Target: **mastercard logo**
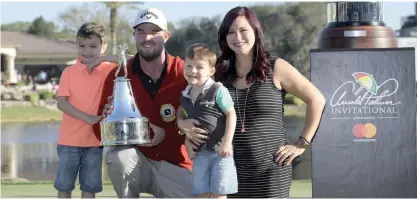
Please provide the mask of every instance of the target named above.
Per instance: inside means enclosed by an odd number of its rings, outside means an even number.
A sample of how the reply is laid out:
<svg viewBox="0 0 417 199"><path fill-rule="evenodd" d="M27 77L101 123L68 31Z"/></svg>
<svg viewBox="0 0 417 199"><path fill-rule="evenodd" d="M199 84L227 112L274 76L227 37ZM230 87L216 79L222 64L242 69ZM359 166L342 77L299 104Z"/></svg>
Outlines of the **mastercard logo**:
<svg viewBox="0 0 417 199"><path fill-rule="evenodd" d="M365 123L367 124L358 124L354 125L353 130L353 135L357 138L373 138L376 134L376 127L374 124L370 123Z"/></svg>

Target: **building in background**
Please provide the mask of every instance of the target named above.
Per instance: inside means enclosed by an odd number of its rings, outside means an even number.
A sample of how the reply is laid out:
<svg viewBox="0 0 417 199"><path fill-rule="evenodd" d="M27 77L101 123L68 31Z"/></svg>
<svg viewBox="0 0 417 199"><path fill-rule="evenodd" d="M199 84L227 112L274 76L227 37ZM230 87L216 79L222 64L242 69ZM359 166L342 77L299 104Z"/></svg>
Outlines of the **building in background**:
<svg viewBox="0 0 417 199"><path fill-rule="evenodd" d="M63 69L68 66L74 64L76 60L76 44L63 41L50 40L42 37L20 32L11 32L1 31L1 44L0 48L1 56L1 71L8 80L2 79L2 81L6 81L11 84L14 84L21 80L34 80L38 83L42 84L54 79L59 79Z"/></svg>

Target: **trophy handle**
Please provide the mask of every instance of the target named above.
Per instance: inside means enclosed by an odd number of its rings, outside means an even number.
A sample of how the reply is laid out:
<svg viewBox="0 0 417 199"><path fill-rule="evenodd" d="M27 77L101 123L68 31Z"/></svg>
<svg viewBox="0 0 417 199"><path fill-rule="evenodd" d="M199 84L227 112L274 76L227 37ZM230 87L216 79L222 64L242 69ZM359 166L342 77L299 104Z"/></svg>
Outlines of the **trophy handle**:
<svg viewBox="0 0 417 199"><path fill-rule="evenodd" d="M128 74L127 71L127 62L125 54L125 50L129 49L126 43L123 45L119 45L118 48L118 55L119 61L117 70L115 74L116 79L118 76L119 71L120 73L120 68L123 67L124 71L124 77L126 78Z"/></svg>

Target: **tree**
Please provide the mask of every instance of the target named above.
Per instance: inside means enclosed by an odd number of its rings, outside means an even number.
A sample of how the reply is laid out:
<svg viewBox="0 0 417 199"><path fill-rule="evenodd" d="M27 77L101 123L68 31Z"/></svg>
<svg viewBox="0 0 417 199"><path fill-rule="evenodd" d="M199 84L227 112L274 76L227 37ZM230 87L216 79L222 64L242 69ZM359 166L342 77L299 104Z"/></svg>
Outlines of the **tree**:
<svg viewBox="0 0 417 199"><path fill-rule="evenodd" d="M139 5L140 4L144 4L141 2L104 2L105 6L110 9L110 15L109 22L110 30L112 54L116 54L117 52L117 45L116 32L117 20L118 16L117 13L118 9L124 5L129 5L134 7L132 8L139 8L134 5L135 4Z"/></svg>
<svg viewBox="0 0 417 199"><path fill-rule="evenodd" d="M53 22L48 22L44 20L42 16L38 17L32 22L32 23L28 29L27 32L31 34L45 37L50 39L54 37L55 30L55 26Z"/></svg>
<svg viewBox="0 0 417 199"><path fill-rule="evenodd" d="M32 23L30 22L20 21L15 22L6 24L2 24L1 26L1 30L3 31L18 32L27 32Z"/></svg>
<svg viewBox="0 0 417 199"><path fill-rule="evenodd" d="M78 7L72 7L68 9L64 12L60 14L60 22L62 22L62 30L58 34L60 37L75 40L77 31L82 24L91 21L100 23L105 29L105 41L111 41L110 32L109 12L107 12L107 7L103 4L91 3L89 4L87 3L83 5ZM133 30L128 20L136 16L127 12L123 16L117 17L116 23L115 32L117 32L118 38L116 38L116 44L128 43L129 48L126 53L136 52L135 44L132 40ZM108 49L111 49L113 44L113 42L108 45ZM107 50L107 54L113 54L111 50Z"/></svg>
<svg viewBox="0 0 417 199"><path fill-rule="evenodd" d="M108 26L107 13L108 12L104 12L104 7L96 4L92 4L84 3L84 4L78 7L70 7L65 11L59 15L59 21L63 23L61 24L63 25L62 29L67 31L68 32L72 32L75 36L77 31L81 26L83 24L87 22L97 22L106 27Z"/></svg>
<svg viewBox="0 0 417 199"><path fill-rule="evenodd" d="M311 3L304 2L300 3L287 3L281 6L270 7L262 6L255 6L251 8L257 15L264 32L266 48L271 52L286 60L300 71L303 75L308 76L309 72L309 51L317 45L317 39L319 31L324 28L327 22L326 17L326 5L323 3Z"/></svg>
<svg viewBox="0 0 417 199"><path fill-rule="evenodd" d="M217 43L217 32L221 22L219 15L211 18L203 17L194 17L190 19L186 19L179 22L179 27L170 32L172 33L169 39L166 44L166 49L171 55L183 57L185 51L187 47L194 43L204 43L210 46L218 52L219 50Z"/></svg>
<svg viewBox="0 0 417 199"><path fill-rule="evenodd" d="M415 27L417 26L417 17L415 15L411 15L406 17L406 21L404 23L401 27L401 29L403 29Z"/></svg>

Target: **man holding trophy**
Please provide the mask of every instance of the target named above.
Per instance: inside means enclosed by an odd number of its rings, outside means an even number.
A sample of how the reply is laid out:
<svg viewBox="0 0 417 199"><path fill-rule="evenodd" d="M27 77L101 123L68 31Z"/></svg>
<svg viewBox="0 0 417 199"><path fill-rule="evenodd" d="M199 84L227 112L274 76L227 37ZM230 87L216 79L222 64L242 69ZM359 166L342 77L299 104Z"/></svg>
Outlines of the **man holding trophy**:
<svg viewBox="0 0 417 199"><path fill-rule="evenodd" d="M179 106L181 92L186 85L183 75L183 60L178 57L173 57L165 51L164 44L169 39L170 33L167 29L167 22L161 10L151 8L143 10L137 15L134 26L134 35L138 52L134 57L128 60L124 60L123 48L119 54L119 68L110 74L105 81L103 96L100 103L102 105L106 104L103 113L108 117L101 122L102 145L109 147L106 156L109 175L115 190L119 198L137 198L142 193L148 193L158 198L163 197L192 197L191 190L192 177L191 173L192 163L188 157L184 143L184 137L178 135L178 130L175 123L176 115L176 110ZM152 136L148 137L148 128L152 132ZM125 70L120 70L122 65Z"/></svg>

